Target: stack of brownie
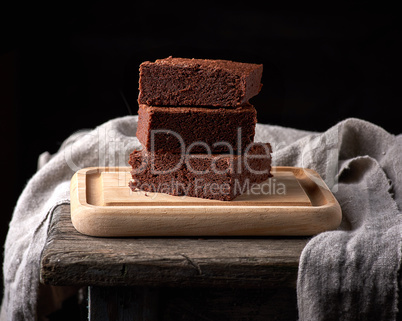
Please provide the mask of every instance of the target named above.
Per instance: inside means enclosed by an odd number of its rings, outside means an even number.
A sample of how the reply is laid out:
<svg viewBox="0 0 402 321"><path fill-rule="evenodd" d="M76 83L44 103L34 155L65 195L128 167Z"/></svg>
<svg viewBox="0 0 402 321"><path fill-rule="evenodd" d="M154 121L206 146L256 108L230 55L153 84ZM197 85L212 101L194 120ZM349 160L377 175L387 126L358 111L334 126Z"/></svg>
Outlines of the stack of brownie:
<svg viewBox="0 0 402 321"><path fill-rule="evenodd" d="M221 200L231 200L240 194L248 192L251 187L268 179L271 175L271 146L267 143L253 143L257 119L257 113L254 107L248 102L250 98L258 94L261 88L262 65L219 60L190 59L170 57L152 62L144 62L140 65L138 126L137 137L143 146L142 151L133 151L130 155L129 163L132 167L130 189Z"/></svg>

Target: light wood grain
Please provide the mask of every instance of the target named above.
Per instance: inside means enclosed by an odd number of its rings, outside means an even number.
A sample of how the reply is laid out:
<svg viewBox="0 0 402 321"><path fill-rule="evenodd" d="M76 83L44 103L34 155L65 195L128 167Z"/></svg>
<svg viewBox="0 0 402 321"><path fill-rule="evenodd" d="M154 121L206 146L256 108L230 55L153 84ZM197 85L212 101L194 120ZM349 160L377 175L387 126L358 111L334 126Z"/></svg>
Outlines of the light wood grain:
<svg viewBox="0 0 402 321"><path fill-rule="evenodd" d="M295 205L310 206L311 202L308 196L301 186L294 174L290 171L280 171L276 173L275 177L269 179L265 182L260 184L261 190L257 190L258 193L246 193L237 197L231 201L224 201L214 200L185 196L174 196L163 193L152 193L139 190L133 191L127 186L131 178L129 169L122 168L118 171L106 171L94 174L87 174L86 190L91 192L91 205L104 206L156 206L160 205L169 206L203 205L212 206L238 206L249 205L253 203L257 205ZM87 180L92 176L96 176L95 180Z"/></svg>
<svg viewBox="0 0 402 321"><path fill-rule="evenodd" d="M94 236L187 236L196 235L200 236L223 235L312 235L338 227L341 220L341 210L339 204L318 174L314 170L291 167L273 167L274 177L263 183L265 187L260 194L245 194L229 202L186 197L179 197L158 193L132 192L127 185L130 178L128 166L120 168L87 168L77 172L71 182L71 216L74 227L81 233ZM282 192L285 185L285 193Z"/></svg>

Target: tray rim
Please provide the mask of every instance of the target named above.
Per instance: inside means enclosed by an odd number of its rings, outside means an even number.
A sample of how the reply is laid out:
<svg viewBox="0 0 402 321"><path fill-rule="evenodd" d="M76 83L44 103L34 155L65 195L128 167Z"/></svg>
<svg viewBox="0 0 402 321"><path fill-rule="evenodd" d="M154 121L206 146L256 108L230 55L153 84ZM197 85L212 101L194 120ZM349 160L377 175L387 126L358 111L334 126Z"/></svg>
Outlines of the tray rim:
<svg viewBox="0 0 402 321"><path fill-rule="evenodd" d="M225 206L224 201L222 205L195 205L185 204L164 206L160 205L136 205L124 206L120 205L106 206L93 205L87 202L85 189L81 186L86 186L86 176L94 172L130 170L130 167L88 167L78 170L72 177L70 186L71 208L71 219L74 226L80 233L95 236L141 236L141 232L117 232L116 227L116 221L129 222L134 222L144 225L140 221L150 215L157 216L160 220L160 215L153 214L155 209L164 209L163 217L179 215L184 221L193 219L199 215L207 216L209 220L220 221L224 218L233 217L233 222L239 221L241 215L244 221L244 214L255 219L260 218L268 219L275 216L281 215L281 221L286 222L296 215L304 215L305 223L309 224L310 228L306 227L304 232L289 231L284 234L280 233L276 234L274 230L264 234L240 234L222 231L217 233L216 229L212 235L313 235L326 230L336 229L340 224L342 217L341 207L335 197L320 176L315 170L307 168L286 166L272 166L272 172L285 171L291 171L296 174L305 173L309 179L319 190L325 199L325 204L319 205L235 205ZM179 233L157 233L149 235L165 236L174 235L209 235L207 230L199 234L184 231ZM104 227L95 231L91 226L99 226L100 218L109 222L111 228L109 232ZM187 213L182 212L187 209ZM152 224L150 220L147 224Z"/></svg>

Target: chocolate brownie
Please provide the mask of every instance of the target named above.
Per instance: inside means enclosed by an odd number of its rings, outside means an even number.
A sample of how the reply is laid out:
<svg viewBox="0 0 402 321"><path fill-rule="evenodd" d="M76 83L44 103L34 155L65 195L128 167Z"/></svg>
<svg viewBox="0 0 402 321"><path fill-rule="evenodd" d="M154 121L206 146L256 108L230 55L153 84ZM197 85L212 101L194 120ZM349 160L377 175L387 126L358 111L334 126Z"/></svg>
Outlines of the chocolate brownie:
<svg viewBox="0 0 402 321"><path fill-rule="evenodd" d="M210 106L231 107L238 106L245 103L251 98L259 93L262 85L261 80L263 68L262 64L243 63L224 60L192 59L183 58L175 58L169 57L153 62L145 61L140 66L139 93L138 104L145 104L155 106Z"/></svg>
<svg viewBox="0 0 402 321"><path fill-rule="evenodd" d="M166 151L180 153L218 153L244 151L247 146L253 142L257 117L256 109L251 105L247 103L232 109L224 108L180 107L154 107L143 104L139 105L137 131L136 136L143 146L149 151Z"/></svg>
<svg viewBox="0 0 402 321"><path fill-rule="evenodd" d="M134 191L137 189L152 192L159 192L177 196L181 195L227 201L232 200L238 195L255 190L255 185L268 179L271 175L271 146L267 144L258 143L249 146L248 150L242 155L218 154L192 154L156 153L145 150L131 152L129 162L132 167L132 179L129 184L130 188Z"/></svg>

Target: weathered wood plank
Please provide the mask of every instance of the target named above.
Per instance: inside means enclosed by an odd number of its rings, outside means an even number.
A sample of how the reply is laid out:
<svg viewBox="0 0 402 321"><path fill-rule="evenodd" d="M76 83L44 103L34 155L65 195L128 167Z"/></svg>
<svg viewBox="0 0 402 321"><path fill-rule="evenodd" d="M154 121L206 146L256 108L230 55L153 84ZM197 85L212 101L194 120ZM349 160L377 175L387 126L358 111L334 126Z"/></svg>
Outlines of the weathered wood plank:
<svg viewBox="0 0 402 321"><path fill-rule="evenodd" d="M116 286L120 285L145 286L166 286L243 287L256 288L278 286L295 286L300 254L309 238L252 237L248 238L174 238L170 237L148 238L99 238L82 235L75 230L71 223L69 206L63 205L56 208L49 230L48 239L42 254L41 267L41 279L43 283L57 285L83 285Z"/></svg>

